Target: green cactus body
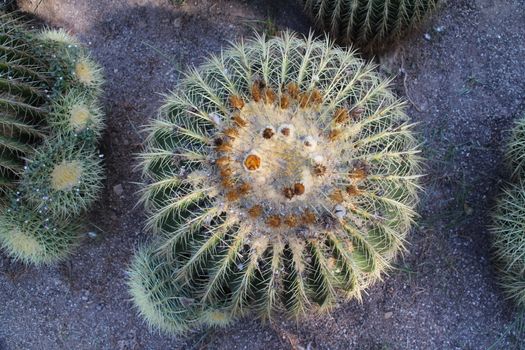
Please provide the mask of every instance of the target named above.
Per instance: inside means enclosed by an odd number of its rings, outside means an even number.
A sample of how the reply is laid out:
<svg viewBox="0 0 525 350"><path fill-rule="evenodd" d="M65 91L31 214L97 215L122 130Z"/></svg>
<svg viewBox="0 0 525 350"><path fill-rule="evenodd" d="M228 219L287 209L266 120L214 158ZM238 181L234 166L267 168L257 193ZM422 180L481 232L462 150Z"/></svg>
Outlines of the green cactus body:
<svg viewBox="0 0 525 350"><path fill-rule="evenodd" d="M525 118L522 118L517 121L515 126L512 132L512 136L507 149L506 159L512 170L512 174L514 178L519 179L525 179Z"/></svg>
<svg viewBox="0 0 525 350"><path fill-rule="evenodd" d="M73 242L78 239L76 219L93 201L101 185L101 172L100 161L95 154L97 140L103 128L103 117L98 104L102 80L100 68L92 61L77 41L62 30L45 30L38 32L27 29L11 15L0 14L0 221L5 227L0 233L0 244L13 256L26 262L45 263L64 258L71 249L66 249L64 245L74 246ZM47 221L53 222L57 231L48 230ZM77 181L72 185L68 181Z"/></svg>
<svg viewBox="0 0 525 350"><path fill-rule="evenodd" d="M0 213L0 242L8 254L16 259L28 264L45 264L52 263L66 258L79 243L79 230L81 226L75 221L58 220L47 214L34 208L23 202L22 196L13 196L14 204Z"/></svg>
<svg viewBox="0 0 525 350"><path fill-rule="evenodd" d="M525 118L521 118L517 122L513 130L511 139L508 146L506 157L513 173L514 183L507 185L496 206L492 228L494 252L501 279L501 284L509 298L513 299L519 306L525 306L525 181L524 163L525 151Z"/></svg>
<svg viewBox="0 0 525 350"><path fill-rule="evenodd" d="M10 17L4 16L0 25L0 109L1 113L0 120L1 127L0 136L0 191L5 192L9 186L13 186L14 182L23 169L22 157L27 157L33 150L31 145L43 139L44 131L42 127L46 112L44 107L48 100L47 93L51 88L52 81L46 74L46 66L43 60L31 54L32 47L36 45L35 41L15 22Z"/></svg>
<svg viewBox="0 0 525 350"><path fill-rule="evenodd" d="M67 139L52 139L37 149L28 164L19 188L25 195L26 200L30 202L38 209L49 213L55 217L77 216L83 212L94 202L102 187L103 171L99 157L93 153L92 149L88 148L82 144L78 147L72 138Z"/></svg>
<svg viewBox="0 0 525 350"><path fill-rule="evenodd" d="M175 93L168 97L160 119L151 125L147 149L141 156L148 183L143 192L143 199L150 214L147 227L160 235L159 242L139 253L131 270L130 286L136 305L149 323L171 332L182 332L200 325L225 325L250 311L268 319L277 311L298 317L311 310L328 310L342 297L359 299L364 288L377 280L403 246L406 234L413 220L418 186L418 150L404 111L404 104L389 91L389 83L376 74L373 67L347 51L333 47L329 42L302 38L287 33L281 38L267 39L263 37L239 44L188 74Z"/></svg>
<svg viewBox="0 0 525 350"><path fill-rule="evenodd" d="M494 218L495 218L492 231L494 236L494 244L496 257L501 271L501 283L508 296L513 299L521 306L525 306L525 213L525 184L521 181L517 184L508 186L501 197Z"/></svg>
<svg viewBox="0 0 525 350"><path fill-rule="evenodd" d="M330 32L337 40L345 44L355 44L368 52L383 48L393 41L399 39L408 29L421 22L426 15L436 8L438 0L303 0L306 11L314 20L319 27Z"/></svg>

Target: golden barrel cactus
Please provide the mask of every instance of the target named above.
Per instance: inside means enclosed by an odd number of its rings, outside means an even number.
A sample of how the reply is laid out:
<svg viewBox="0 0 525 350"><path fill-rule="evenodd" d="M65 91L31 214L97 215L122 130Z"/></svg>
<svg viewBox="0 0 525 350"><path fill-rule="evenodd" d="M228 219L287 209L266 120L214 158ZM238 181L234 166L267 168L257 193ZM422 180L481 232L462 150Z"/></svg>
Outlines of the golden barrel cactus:
<svg viewBox="0 0 525 350"><path fill-rule="evenodd" d="M146 149L141 158L147 182L143 191L143 200L149 213L148 227L160 236L153 244L140 250L130 270L130 288L138 309L149 323L170 332L183 332L198 326L225 325L237 318L252 312L265 319L278 312L298 317L312 310L327 310L343 298L361 298L362 290L378 279L404 245L405 238L415 215L419 173L417 144L404 111L404 102L393 95L387 81L374 72L374 66L356 57L354 53L333 46L329 40L316 40L285 33L281 37L269 39L262 37L238 44L187 74L175 92L168 97L160 118L151 125Z"/></svg>
<svg viewBox="0 0 525 350"><path fill-rule="evenodd" d="M525 307L525 169L524 165L525 149L525 116L518 119L512 131L506 153L506 159L512 172L513 182L506 185L503 192L500 196L493 215L493 221L491 229L493 237L494 258L497 265L499 279L507 296L512 299L521 307Z"/></svg>
<svg viewBox="0 0 525 350"><path fill-rule="evenodd" d="M87 210L98 195L102 186L102 169L96 146L104 125L99 103L102 81L101 68L91 60L87 51L72 37L61 30L31 30L14 16L0 13L0 246L11 256L24 262L38 264L55 262L66 257L78 243L79 237L78 217Z"/></svg>

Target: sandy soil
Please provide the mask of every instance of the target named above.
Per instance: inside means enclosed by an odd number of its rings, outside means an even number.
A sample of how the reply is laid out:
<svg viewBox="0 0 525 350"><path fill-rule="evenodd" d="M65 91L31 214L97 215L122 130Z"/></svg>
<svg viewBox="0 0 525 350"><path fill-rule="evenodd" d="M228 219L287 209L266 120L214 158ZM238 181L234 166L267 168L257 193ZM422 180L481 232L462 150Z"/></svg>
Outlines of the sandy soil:
<svg viewBox="0 0 525 350"><path fill-rule="evenodd" d="M395 89L412 100L408 113L418 125L428 165L419 226L410 237L410 250L383 283L371 288L362 304L355 302L344 303L330 315L313 316L298 324L283 319L267 325L247 319L227 329L196 334L188 338L174 338L149 330L133 310L125 284L125 269L138 245L148 240L148 234L142 230L143 217L142 208L136 206L139 175L133 155L141 149L144 136L140 130L155 114L162 101L162 94L175 87L181 68L201 62L228 42L251 32L250 26L257 25L260 30L273 30L267 19L272 18L278 27L308 33L310 24L294 0L191 0L180 6L165 0L19 0L19 6L53 26L67 28L92 49L94 57L104 66L107 78L105 99L108 127L103 144L108 176L105 195L91 215L95 235L86 235L85 244L69 261L58 266L41 268L25 267L0 254L0 350L29 349L454 349L486 349L500 338L514 318L512 305L504 300L490 263L489 213L500 184L507 175L501 159L506 133L515 118L525 113L525 2L521 0L449 0L424 33L416 34L398 50L380 58L381 69L388 75L397 74ZM500 342L500 349L518 349L525 341L512 333Z"/></svg>

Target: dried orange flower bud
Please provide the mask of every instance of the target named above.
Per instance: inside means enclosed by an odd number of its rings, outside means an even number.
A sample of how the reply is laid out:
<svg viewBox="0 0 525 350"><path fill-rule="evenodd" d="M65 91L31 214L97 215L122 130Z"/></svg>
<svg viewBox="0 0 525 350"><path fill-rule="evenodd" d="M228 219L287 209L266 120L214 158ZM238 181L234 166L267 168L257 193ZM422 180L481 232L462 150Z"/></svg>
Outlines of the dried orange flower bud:
<svg viewBox="0 0 525 350"><path fill-rule="evenodd" d="M306 108L308 105L310 101L310 97L309 94L305 93L301 93L299 97L299 106L302 108Z"/></svg>
<svg viewBox="0 0 525 350"><path fill-rule="evenodd" d="M299 183L295 183L294 185L293 192L296 195L300 195L304 194L305 190L305 186L303 184Z"/></svg>
<svg viewBox="0 0 525 350"><path fill-rule="evenodd" d="M290 128L286 127L284 127L280 129L281 134L285 136L290 136L291 132Z"/></svg>
<svg viewBox="0 0 525 350"><path fill-rule="evenodd" d="M251 90L252 98L255 102L259 102L261 99L261 89L263 88L263 84L259 81L257 81L253 83Z"/></svg>
<svg viewBox="0 0 525 350"><path fill-rule="evenodd" d="M285 217L284 222L287 226L292 227L292 228L298 226L299 222L299 219L294 215L289 215Z"/></svg>
<svg viewBox="0 0 525 350"><path fill-rule="evenodd" d="M342 203L344 200L344 198L341 190L334 190L329 196L330 199L337 203Z"/></svg>
<svg viewBox="0 0 525 350"><path fill-rule="evenodd" d="M289 83L287 86L287 90L289 94L293 99L297 99L299 96L300 91L299 86L295 83Z"/></svg>
<svg viewBox="0 0 525 350"><path fill-rule="evenodd" d="M233 172L232 172L231 168L225 167L220 170L220 173L221 177L229 177L231 176Z"/></svg>
<svg viewBox="0 0 525 350"><path fill-rule="evenodd" d="M346 122L349 118L350 117L347 109L343 108L338 108L334 114L334 118L333 119L336 123L340 124Z"/></svg>
<svg viewBox="0 0 525 350"><path fill-rule="evenodd" d="M239 110L243 108L244 106L244 102L242 98L236 95L233 95L229 97L229 100L232 107Z"/></svg>
<svg viewBox="0 0 525 350"><path fill-rule="evenodd" d="M234 139L239 135L239 131L237 129L233 128L228 128L223 131L224 135L228 136L229 138Z"/></svg>
<svg viewBox="0 0 525 350"><path fill-rule="evenodd" d="M354 180L362 180L366 179L367 175L367 170L364 168L353 169L349 174L349 177Z"/></svg>
<svg viewBox="0 0 525 350"><path fill-rule="evenodd" d="M277 215L272 215L270 216L269 216L266 222L268 226L274 228L278 228L281 224L281 218Z"/></svg>
<svg viewBox="0 0 525 350"><path fill-rule="evenodd" d="M327 167L321 164L316 164L313 169L313 171L314 175L318 176L322 176L326 173Z"/></svg>
<svg viewBox="0 0 525 350"><path fill-rule="evenodd" d="M271 139L274 135L275 133L273 129L271 128L265 128L262 135L266 139Z"/></svg>
<svg viewBox="0 0 525 350"><path fill-rule="evenodd" d="M216 148L218 152L231 152L232 148L232 144L231 143L227 141L223 141L221 145L220 145Z"/></svg>
<svg viewBox="0 0 525 350"><path fill-rule="evenodd" d="M346 187L346 192L351 196L356 196L361 194L361 189L360 191L356 185L351 185Z"/></svg>
<svg viewBox="0 0 525 350"><path fill-rule="evenodd" d="M287 187L283 189L283 195L288 199L292 199L294 196L294 190L291 188Z"/></svg>
<svg viewBox="0 0 525 350"><path fill-rule="evenodd" d="M329 131L328 139L331 141L333 141L337 139L341 133L341 131L337 129L333 129Z"/></svg>
<svg viewBox="0 0 525 350"><path fill-rule="evenodd" d="M273 104L276 99L276 95L274 91L270 88L267 88L265 92L265 103L269 104Z"/></svg>
<svg viewBox="0 0 525 350"><path fill-rule="evenodd" d="M221 185L222 187L230 189L233 188L234 184L231 178L227 177L228 178L223 178L221 181Z"/></svg>
<svg viewBox="0 0 525 350"><path fill-rule="evenodd" d="M315 214L308 209L306 210L305 210L302 216L302 220L304 224L309 225L313 224L316 222L316 218Z"/></svg>
<svg viewBox="0 0 525 350"><path fill-rule="evenodd" d="M290 104L290 100L288 95L284 94L283 94L280 99L280 105L281 109L286 109L288 108Z"/></svg>
<svg viewBox="0 0 525 350"><path fill-rule="evenodd" d="M251 171L255 171L259 169L261 165L261 161L260 157L254 154L249 154L244 161L244 165L247 170Z"/></svg>
<svg viewBox="0 0 525 350"><path fill-rule="evenodd" d="M226 193L226 199L231 202L237 201L240 197L240 195L237 191L233 190Z"/></svg>
<svg viewBox="0 0 525 350"><path fill-rule="evenodd" d="M251 186L247 183L244 183L240 186L239 186L238 190L241 195L245 195L246 194L251 190Z"/></svg>
<svg viewBox="0 0 525 350"><path fill-rule="evenodd" d="M235 124L239 127L245 127L247 124L247 122L238 115L234 115L233 119Z"/></svg>
<svg viewBox="0 0 525 350"><path fill-rule="evenodd" d="M231 161L231 158L227 156L222 156L216 160L216 164L221 167L228 165Z"/></svg>
<svg viewBox="0 0 525 350"><path fill-rule="evenodd" d="M263 209L261 205L253 205L248 211L249 216L253 218L257 218L261 216L263 211Z"/></svg>
<svg viewBox="0 0 525 350"><path fill-rule="evenodd" d="M322 95L318 89L315 89L311 92L310 96L310 100L312 104L317 105L321 104L323 102L323 98Z"/></svg>

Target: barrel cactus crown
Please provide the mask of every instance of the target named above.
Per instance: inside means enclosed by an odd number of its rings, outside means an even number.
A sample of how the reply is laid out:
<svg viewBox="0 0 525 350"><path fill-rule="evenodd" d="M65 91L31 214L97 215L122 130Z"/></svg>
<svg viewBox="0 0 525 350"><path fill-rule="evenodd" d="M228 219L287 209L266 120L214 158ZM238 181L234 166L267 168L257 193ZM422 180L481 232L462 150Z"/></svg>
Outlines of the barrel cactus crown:
<svg viewBox="0 0 525 350"><path fill-rule="evenodd" d="M78 240L78 228L77 217L87 209L100 190L102 175L100 160L96 152L96 143L103 127L103 120L98 101L102 79L100 69L89 57L87 52L73 37L60 30L30 31L19 19L3 13L0 17L0 230L0 244L13 257L29 263L49 263L65 257Z"/></svg>
<svg viewBox="0 0 525 350"><path fill-rule="evenodd" d="M250 312L267 319L277 312L299 317L311 310L327 310L342 298L360 298L363 289L378 279L401 249L413 219L418 187L418 149L404 110L404 102L396 98L388 88L389 83L376 74L373 67L349 52L335 47L327 40L319 41L286 33L282 37L270 39L260 37L238 44L189 73L174 93L168 97L160 118L152 124L146 150L141 156L148 183L143 190L143 199L149 212L148 226L161 237L138 253L130 272L131 292L138 309L150 324L172 332L183 332L197 326L224 325Z"/></svg>
<svg viewBox="0 0 525 350"><path fill-rule="evenodd" d="M492 229L495 256L501 279L501 283L508 297L516 301L518 305L525 306L525 176L523 162L525 155L525 118L518 120L514 128L507 152L507 159L513 173L514 182L508 185L501 196L496 207Z"/></svg>
<svg viewBox="0 0 525 350"><path fill-rule="evenodd" d="M405 34L407 30L421 22L430 12L436 8L438 0L302 0L307 13L312 17L318 27L328 31L340 42L346 44L353 44L359 46L368 52L382 49Z"/></svg>

